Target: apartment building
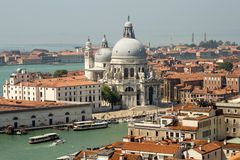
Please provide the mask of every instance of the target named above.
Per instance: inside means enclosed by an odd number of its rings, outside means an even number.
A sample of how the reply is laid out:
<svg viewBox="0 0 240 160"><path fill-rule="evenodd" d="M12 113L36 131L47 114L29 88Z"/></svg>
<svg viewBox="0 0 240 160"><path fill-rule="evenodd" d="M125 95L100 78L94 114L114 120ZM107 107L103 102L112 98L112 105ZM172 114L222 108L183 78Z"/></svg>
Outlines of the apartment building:
<svg viewBox="0 0 240 160"><path fill-rule="evenodd" d="M186 160L194 159L201 160L226 160L235 157L239 151L240 145L235 142L232 142L232 140L221 142L217 141L203 140L194 140L190 139L183 141L179 142L169 139L160 140L156 141L150 141L146 139L142 136L125 136L122 141L115 142L111 144L104 146L100 148L95 148L86 150L82 150L77 153L73 159L76 160L95 160L99 159L110 160L167 160L173 160L177 159Z"/></svg>
<svg viewBox="0 0 240 160"><path fill-rule="evenodd" d="M226 77L225 79L226 73L216 73L214 74L206 74L204 77L204 81L202 82L204 82L203 86L205 87L203 88L211 91L217 89L221 89L225 87L226 87Z"/></svg>
<svg viewBox="0 0 240 160"><path fill-rule="evenodd" d="M218 103L216 103L217 108L222 109L225 118L226 128L226 132L227 136L232 137L240 137L240 103L228 102L229 103L220 102Z"/></svg>
<svg viewBox="0 0 240 160"><path fill-rule="evenodd" d="M226 86L235 91L239 93L240 91L240 75L238 74L230 74L226 76Z"/></svg>
<svg viewBox="0 0 240 160"><path fill-rule="evenodd" d="M174 107L163 115L161 115L154 117L149 121L130 123L128 126L128 134L136 136L145 136L151 140L160 140L164 138L170 138L175 139L180 141L184 139L204 139L219 140L223 140L226 136L226 130L225 126L224 117L221 112L221 110L217 110L211 107L200 107L188 104L189 105L182 105Z"/></svg>
<svg viewBox="0 0 240 160"><path fill-rule="evenodd" d="M21 71L22 72L13 73L3 86L3 97L6 99L22 100L35 101L50 101L57 102L61 101L72 102L90 102L92 105L94 111L99 111L101 104L101 84L99 83L88 80L83 76L73 76L57 78L44 79L40 79L36 78L32 75Z"/></svg>
<svg viewBox="0 0 240 160"><path fill-rule="evenodd" d="M203 84L203 73L180 73L175 72L167 74L163 80L163 97L162 101L165 102L174 102L180 101L180 89L186 86L192 85L193 86L202 86Z"/></svg>

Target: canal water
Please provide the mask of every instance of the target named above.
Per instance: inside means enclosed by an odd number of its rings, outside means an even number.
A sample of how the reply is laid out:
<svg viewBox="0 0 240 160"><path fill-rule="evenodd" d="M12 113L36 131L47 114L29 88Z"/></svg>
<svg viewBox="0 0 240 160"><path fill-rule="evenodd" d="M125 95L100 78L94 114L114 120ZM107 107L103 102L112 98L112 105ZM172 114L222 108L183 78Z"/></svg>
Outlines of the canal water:
<svg viewBox="0 0 240 160"><path fill-rule="evenodd" d="M61 69L65 69L70 71L73 70L83 70L84 68L84 63L75 63L71 64L66 64L50 65L46 64L36 65L10 65L0 66L0 96L2 96L2 91L3 93L2 86L7 79L9 78L10 74L14 72L19 68L23 68L29 70L27 71L36 72L50 72L52 73L57 70Z"/></svg>
<svg viewBox="0 0 240 160"><path fill-rule="evenodd" d="M0 134L0 160L54 160L58 157L67 154L79 151L81 149L85 149L91 147L97 147L102 145L111 143L115 141L122 140L122 137L127 134L127 124L117 124L115 125L110 125L109 128L103 129L84 131L61 131L50 129L34 131L29 132L29 134L19 136L15 135L11 136L11 135ZM29 71L36 72L49 72L53 73L54 71L59 69L74 70L81 70L85 67L83 63L76 63L74 64L45 65L16 65L0 66L0 96L2 96L2 86L7 78L8 79L11 73L15 72L17 68L24 68ZM37 144L28 145L28 137L39 135L50 132L55 132L59 134L62 138L66 140L66 143L51 147L51 142L47 143Z"/></svg>
<svg viewBox="0 0 240 160"><path fill-rule="evenodd" d="M109 125L109 127L105 129L101 129L84 131L62 131L50 129L34 131L29 132L27 135L10 135L0 134L0 160L55 160L56 158L66 154L76 152L82 149L97 147L104 145L109 144L113 142L122 140L123 136L127 135L127 125L128 124L124 123L119 124ZM61 138L65 139L67 141L63 144L60 144L56 146L51 146L51 142L42 143L38 144L28 144L28 138L32 136L40 135L41 134L48 133L51 132L55 132L59 134Z"/></svg>

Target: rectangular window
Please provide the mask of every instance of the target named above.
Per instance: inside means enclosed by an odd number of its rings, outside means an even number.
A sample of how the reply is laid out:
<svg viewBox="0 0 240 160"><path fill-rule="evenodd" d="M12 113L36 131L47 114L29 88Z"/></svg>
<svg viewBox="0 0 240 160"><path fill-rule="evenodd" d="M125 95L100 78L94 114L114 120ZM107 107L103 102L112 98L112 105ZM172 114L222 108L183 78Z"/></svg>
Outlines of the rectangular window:
<svg viewBox="0 0 240 160"><path fill-rule="evenodd" d="M179 133L176 133L176 137L179 138Z"/></svg>
<svg viewBox="0 0 240 160"><path fill-rule="evenodd" d="M209 137L211 134L211 130L206 130L208 131L203 131L202 134L203 137Z"/></svg>

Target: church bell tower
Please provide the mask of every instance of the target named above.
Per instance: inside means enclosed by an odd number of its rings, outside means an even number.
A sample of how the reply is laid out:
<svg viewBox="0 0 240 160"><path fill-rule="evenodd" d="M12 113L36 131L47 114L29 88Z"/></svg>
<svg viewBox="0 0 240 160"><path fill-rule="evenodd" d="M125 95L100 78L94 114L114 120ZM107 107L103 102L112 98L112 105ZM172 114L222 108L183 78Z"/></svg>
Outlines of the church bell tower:
<svg viewBox="0 0 240 160"><path fill-rule="evenodd" d="M93 68L94 66L94 58L93 54L92 43L91 44L90 39L88 36L88 41L86 42L84 52L85 68L85 75L88 79L92 79L93 77L92 73L89 69Z"/></svg>

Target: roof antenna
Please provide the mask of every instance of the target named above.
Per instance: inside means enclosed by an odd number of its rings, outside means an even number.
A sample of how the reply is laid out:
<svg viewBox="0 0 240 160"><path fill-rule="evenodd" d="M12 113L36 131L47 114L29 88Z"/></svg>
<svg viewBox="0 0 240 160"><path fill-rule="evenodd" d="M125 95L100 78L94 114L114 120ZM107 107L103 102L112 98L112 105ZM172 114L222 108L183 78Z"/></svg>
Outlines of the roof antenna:
<svg viewBox="0 0 240 160"><path fill-rule="evenodd" d="M128 14L128 23L130 20L130 16Z"/></svg>

